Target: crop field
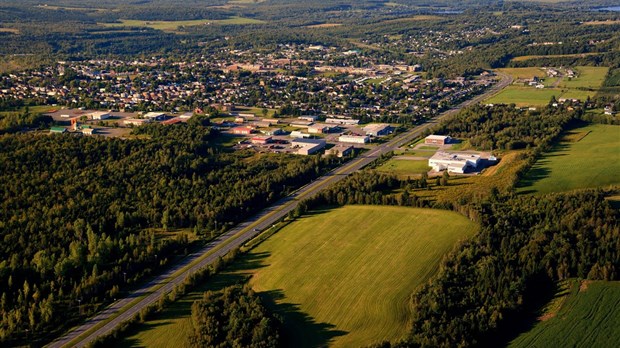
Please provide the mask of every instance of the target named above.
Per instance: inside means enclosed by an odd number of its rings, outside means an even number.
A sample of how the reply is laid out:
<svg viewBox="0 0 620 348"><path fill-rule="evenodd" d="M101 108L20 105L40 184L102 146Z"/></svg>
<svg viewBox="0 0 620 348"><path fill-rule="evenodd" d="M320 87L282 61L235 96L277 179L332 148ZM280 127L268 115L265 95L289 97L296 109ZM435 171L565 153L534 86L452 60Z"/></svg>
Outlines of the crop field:
<svg viewBox="0 0 620 348"><path fill-rule="evenodd" d="M427 159L406 158L406 156L399 156L389 160L385 163L377 168L378 171L393 173L399 176L418 176L430 170ZM433 156L431 151L428 157Z"/></svg>
<svg viewBox="0 0 620 348"><path fill-rule="evenodd" d="M620 282L586 281L573 281L572 287L557 295L555 300L556 304L551 311L544 315L532 329L522 334L510 343L510 348L530 347L616 347L620 341L620 330L618 326L620 322Z"/></svg>
<svg viewBox="0 0 620 348"><path fill-rule="evenodd" d="M525 193L545 193L566 191L574 189L598 187L609 185L620 184L620 126L606 125L591 125L586 127L573 130L548 153L543 155L526 175L523 181L519 184L518 192ZM577 141L571 135L584 132L588 133Z"/></svg>
<svg viewBox="0 0 620 348"><path fill-rule="evenodd" d="M132 20L121 20L121 23L99 23L102 25L109 27L146 27L158 30L167 31L174 31L184 26L194 26L211 24L214 25L235 25L258 24L264 23L264 21L248 18L234 16L227 19L217 20L199 20L177 21L154 21Z"/></svg>
<svg viewBox="0 0 620 348"><path fill-rule="evenodd" d="M285 346L361 346L384 340L394 340L405 336L410 308L407 300L414 289L427 281L437 270L442 256L454 247L457 242L474 234L478 230L476 225L457 213L439 210L381 206L347 206L337 209L311 213L293 222L268 239L234 264L232 268L205 283L201 288L183 297L154 318L142 324L114 345L124 347L140 346L157 347L183 346L191 330L190 315L192 302L201 297L202 291L219 288L242 281L251 274L250 285L264 297L268 305L284 318L286 334L292 340Z"/></svg>

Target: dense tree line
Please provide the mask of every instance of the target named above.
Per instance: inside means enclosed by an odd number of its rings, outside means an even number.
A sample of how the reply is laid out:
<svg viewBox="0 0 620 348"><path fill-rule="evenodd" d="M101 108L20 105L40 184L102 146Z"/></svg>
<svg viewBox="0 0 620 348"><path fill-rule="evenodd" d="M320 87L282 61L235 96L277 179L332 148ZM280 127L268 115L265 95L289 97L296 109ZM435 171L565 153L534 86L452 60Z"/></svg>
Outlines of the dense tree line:
<svg viewBox="0 0 620 348"><path fill-rule="evenodd" d="M335 159L323 160L317 157L301 157L245 152L222 152L210 144L213 134L209 128L197 124L175 127L152 126L139 131L141 140L129 140L53 135L16 134L0 136L0 234L3 242L0 246L0 342L9 343L21 338L31 340L59 327L70 318L76 320L92 311L103 301L116 297L124 283L135 281L167 261L175 252L183 253L191 241L202 236L213 236L326 170ZM168 235L166 231L182 227L188 231Z"/></svg>
<svg viewBox="0 0 620 348"><path fill-rule="evenodd" d="M541 110L525 110L517 109L512 105L498 105L491 107L476 105L461 112L456 116L448 121L444 121L435 131L440 134L449 135L456 138L467 139L475 147L488 150L495 149L520 149L529 146L537 146L548 143L560 134L566 125L572 120L579 118L583 113L583 108L579 107L568 109L568 106L556 107L546 107Z"/></svg>
<svg viewBox="0 0 620 348"><path fill-rule="evenodd" d="M208 291L204 293L202 300L195 301L192 306L192 312L191 316L193 331L189 338L189 346L194 347L260 347L264 348L281 346L280 342L279 321L268 312L257 295L247 286L237 286L229 286L219 291Z"/></svg>
<svg viewBox="0 0 620 348"><path fill-rule="evenodd" d="M53 123L53 119L49 116L44 116L36 113L32 113L27 109L23 112L8 112L1 116L0 117L0 134L20 131L31 128L39 129L48 128Z"/></svg>
<svg viewBox="0 0 620 348"><path fill-rule="evenodd" d="M551 282L573 277L608 280L618 280L620 263L620 226L618 222L618 211L610 207L602 191L588 191L539 197L527 196L492 201L481 206L484 212L481 232L461 246L447 257L438 275L412 298L413 311L412 338L413 345L443 347L469 346L484 343L484 337L488 337L501 328L502 323L523 311L531 294L548 293Z"/></svg>

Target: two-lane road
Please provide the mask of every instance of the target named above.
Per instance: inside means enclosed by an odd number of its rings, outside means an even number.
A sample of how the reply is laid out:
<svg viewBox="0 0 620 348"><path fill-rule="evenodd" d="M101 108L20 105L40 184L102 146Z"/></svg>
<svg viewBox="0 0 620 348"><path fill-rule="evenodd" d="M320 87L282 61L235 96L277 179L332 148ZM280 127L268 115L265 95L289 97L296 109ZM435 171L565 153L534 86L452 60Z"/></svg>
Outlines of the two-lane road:
<svg viewBox="0 0 620 348"><path fill-rule="evenodd" d="M508 75L501 75L502 80L484 94L463 103L457 107L441 114L425 124L398 135L388 142L377 146L366 153L321 177L265 209L258 214L228 231L206 245L202 249L191 254L151 281L145 284L124 298L115 302L80 326L72 330L48 345L48 347L57 348L68 346L82 347L97 338L110 332L121 323L131 318L140 311L156 301L186 279L190 275L207 266L231 250L243 244L280 220L296 207L301 200L311 197L328 186L341 180L350 174L361 169L383 154L394 150L408 143L417 137L440 120L454 114L462 108L482 100L499 91L513 81Z"/></svg>

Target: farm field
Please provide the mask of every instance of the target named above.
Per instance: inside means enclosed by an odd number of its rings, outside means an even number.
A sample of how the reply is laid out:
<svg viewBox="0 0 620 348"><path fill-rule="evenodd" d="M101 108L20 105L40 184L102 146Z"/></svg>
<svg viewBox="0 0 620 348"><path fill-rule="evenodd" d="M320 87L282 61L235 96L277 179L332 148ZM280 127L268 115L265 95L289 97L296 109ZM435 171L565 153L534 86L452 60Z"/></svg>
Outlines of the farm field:
<svg viewBox="0 0 620 348"><path fill-rule="evenodd" d="M537 324L529 331L520 335L510 343L509 348L531 347L615 347L620 340L620 330L618 326L620 319L620 282L586 281L581 282L573 281L569 289L557 295L550 312L543 316Z"/></svg>
<svg viewBox="0 0 620 348"><path fill-rule="evenodd" d="M521 193L545 193L565 191L575 189L596 187L616 184L620 184L620 142L620 126L606 125L592 125L572 130L548 153L543 155L526 175L523 181L519 183L517 191Z"/></svg>
<svg viewBox="0 0 620 348"><path fill-rule="evenodd" d="M550 78L546 77L546 73L538 67L497 69L499 71L510 75L515 79L530 79L536 76L544 79L543 83L546 88L542 89L538 89L532 86L524 86L516 84L509 86L496 95L488 99L486 102L494 104L514 104L521 107L530 106L543 106L549 103L552 97L559 98L586 100L589 97L594 97L602 86L609 69L605 67L582 67L573 68L578 72L578 77L570 79L568 78Z"/></svg>
<svg viewBox="0 0 620 348"><path fill-rule="evenodd" d="M409 312L408 300L412 290L425 282L436 272L443 255L453 248L457 242L474 234L478 226L457 213L439 210L381 206L346 206L338 209L311 213L293 222L258 246L226 271L203 284L202 288L187 295L119 341L115 346L128 347L142 346L155 347L183 346L191 329L190 310L193 301L200 298L203 291L218 288L242 281L251 275L250 284L284 320L287 337L292 339L286 346L363 346L382 340L395 340L406 335Z"/></svg>
<svg viewBox="0 0 620 348"><path fill-rule="evenodd" d="M265 23L263 21L254 19L234 16L227 19L217 20L199 20L177 21L155 21L133 20L121 20L121 23L99 23L102 25L108 27L146 27L158 30L167 31L174 31L183 26L192 26L205 25L209 23L215 25L234 25L257 24Z"/></svg>
<svg viewBox="0 0 620 348"><path fill-rule="evenodd" d="M283 297L276 302L281 306L299 305L299 310L309 316L306 320L283 313L289 332L294 340L289 346L323 346L326 342L337 346L358 346L367 345L379 340L392 340L400 338L405 334L409 307L407 301L412 289L424 283L436 271L442 256L452 248L456 242L475 233L475 225L458 214L439 210L370 206L349 206L324 213L308 216L294 222L258 247L254 253L271 255L266 259L267 267L257 270L250 283L256 291L279 294ZM322 326L322 333L310 329L307 324L309 317Z"/></svg>
<svg viewBox="0 0 620 348"><path fill-rule="evenodd" d="M601 87L609 70L609 67L576 67L575 69L579 74L577 78L569 79L564 79L560 82L559 87L566 88L582 88L597 89Z"/></svg>

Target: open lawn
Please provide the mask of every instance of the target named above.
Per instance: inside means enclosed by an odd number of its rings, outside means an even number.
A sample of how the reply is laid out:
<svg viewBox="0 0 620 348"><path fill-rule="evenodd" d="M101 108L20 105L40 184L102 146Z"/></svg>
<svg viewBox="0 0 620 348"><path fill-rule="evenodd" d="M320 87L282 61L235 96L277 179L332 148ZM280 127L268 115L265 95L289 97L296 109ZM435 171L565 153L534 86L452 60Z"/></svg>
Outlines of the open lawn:
<svg viewBox="0 0 620 348"><path fill-rule="evenodd" d="M546 313L532 329L522 334L512 341L509 346L514 348L529 347L616 347L620 341L620 293L620 282L586 281L581 282L573 281L570 287L557 295L550 312Z"/></svg>
<svg viewBox="0 0 620 348"><path fill-rule="evenodd" d="M606 125L591 125L586 127L573 130L548 153L543 155L526 175L523 181L519 183L518 193L545 193L565 191L575 189L596 187L616 184L620 184L620 126ZM573 132L582 135L586 132L586 136L571 136ZM581 137L578 142L573 139Z"/></svg>
<svg viewBox="0 0 620 348"><path fill-rule="evenodd" d="M415 159L405 158L405 156L399 156L389 160L385 163L378 167L377 166L377 170L383 172L392 173L402 177L411 176L418 176L430 170L427 159ZM429 152L428 157L432 156L433 152ZM421 156L417 156L416 158Z"/></svg>
<svg viewBox="0 0 620 348"><path fill-rule="evenodd" d="M485 101L486 103L497 104L509 104L513 103L517 106L523 107L524 106L543 106L548 104L553 96L557 98L561 97L562 91L558 89L547 88L543 89L537 89L532 87L508 86L498 94Z"/></svg>
<svg viewBox="0 0 620 348"><path fill-rule="evenodd" d="M264 21L248 18L234 16L227 19L219 20L199 20L177 21L154 21L132 20L121 20L121 23L99 23L102 25L109 27L146 27L158 30L167 31L174 31L183 26L214 25L234 25L257 24L262 24Z"/></svg>
<svg viewBox="0 0 620 348"><path fill-rule="evenodd" d="M200 288L174 303L154 318L139 326L114 346L181 347L186 345L186 338L191 329L190 308L193 301L201 297L201 292L243 281L249 275L253 275L250 285L265 298L267 304L284 318L286 335L292 339L285 346L298 347L313 346L362 346L381 340L394 340L406 336L410 308L407 302L413 289L423 284L437 271L440 260L457 242L474 234L477 230L477 226L461 215L449 211L383 206L348 206L310 214L291 223L244 256L229 269L204 284Z"/></svg>

